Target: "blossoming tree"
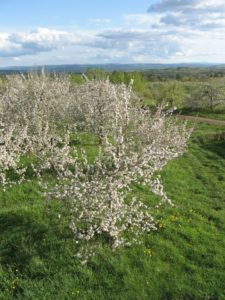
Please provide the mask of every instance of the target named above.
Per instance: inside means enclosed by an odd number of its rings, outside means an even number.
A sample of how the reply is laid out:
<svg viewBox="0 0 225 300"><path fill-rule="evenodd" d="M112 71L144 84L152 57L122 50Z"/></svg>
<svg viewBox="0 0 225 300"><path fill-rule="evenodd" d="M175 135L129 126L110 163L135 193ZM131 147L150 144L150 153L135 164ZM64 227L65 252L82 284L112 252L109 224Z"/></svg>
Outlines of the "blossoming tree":
<svg viewBox="0 0 225 300"><path fill-rule="evenodd" d="M87 81L78 85L73 85L68 76L50 76L42 72L41 74L19 75L9 76L5 87L0 93L0 114L2 125L0 129L0 177L2 182L6 182L6 171L12 168L24 179L25 170L18 165L21 155L31 154L39 162L31 166L41 180L44 171L53 169L56 173L59 182L53 187L45 192L47 199L60 199L67 209L63 210L69 218L69 225L80 248L78 255L85 259L93 253L92 246L98 236L104 237L114 249L123 245L129 245L133 242L139 242L139 235L156 229L150 206L135 197L134 184L138 183L147 186L149 190L160 197L159 206L164 202L172 203L165 193L160 178L157 174L166 164L170 160L175 158L182 154L192 130L174 118L165 114L160 107L154 114L142 105L132 90L132 83L128 86L122 84L114 85L107 80L93 81ZM98 139L97 153L91 163L83 147L78 147L71 142L71 136L80 132L87 132Z"/></svg>

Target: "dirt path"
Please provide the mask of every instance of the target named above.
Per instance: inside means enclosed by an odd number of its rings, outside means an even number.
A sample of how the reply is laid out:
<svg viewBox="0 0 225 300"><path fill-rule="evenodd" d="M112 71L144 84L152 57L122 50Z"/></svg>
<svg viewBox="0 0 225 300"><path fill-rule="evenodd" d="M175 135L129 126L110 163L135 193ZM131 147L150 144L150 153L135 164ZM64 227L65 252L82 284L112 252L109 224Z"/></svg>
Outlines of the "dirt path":
<svg viewBox="0 0 225 300"><path fill-rule="evenodd" d="M201 117L195 116L197 117L191 116L181 115L177 115L175 116L179 118L179 119L183 119L188 120L195 122L200 122L209 124L220 125L225 126L225 121L223 120L218 120L212 119Z"/></svg>

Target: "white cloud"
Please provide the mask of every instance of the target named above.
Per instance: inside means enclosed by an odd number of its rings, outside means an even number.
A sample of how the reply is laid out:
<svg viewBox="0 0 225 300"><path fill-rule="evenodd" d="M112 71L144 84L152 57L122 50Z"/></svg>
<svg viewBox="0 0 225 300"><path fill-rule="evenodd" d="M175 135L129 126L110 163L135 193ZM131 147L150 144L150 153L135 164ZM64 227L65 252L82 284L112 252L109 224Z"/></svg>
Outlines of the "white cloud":
<svg viewBox="0 0 225 300"><path fill-rule="evenodd" d="M149 7L148 11L150 16L156 15L160 16L159 23L166 25L187 27L192 28L196 30L201 30L203 31L211 29L211 30L215 29L224 28L225 24L225 4L224 0L160 0Z"/></svg>
<svg viewBox="0 0 225 300"><path fill-rule="evenodd" d="M82 31L74 33L63 31L53 30L45 28L38 28L37 30L30 32L24 32L12 34L0 33L0 57L18 57L38 54L55 50L65 50L65 48L73 46L75 49L81 47L86 50L91 48L94 53L100 51L98 55L114 58L122 57L125 54L131 57L140 50L142 54L148 53L154 56L168 56L173 52L179 50L179 45L176 39L172 37L163 34L153 29L148 30L138 29L122 30L124 29L114 29L94 32L86 31ZM101 52L105 52L103 55Z"/></svg>
<svg viewBox="0 0 225 300"><path fill-rule="evenodd" d="M44 51L50 51L54 48L58 47L60 42L66 38L67 34L63 32L52 31L44 28L40 28L35 31L28 33L16 33L14 34L0 33L0 56L10 57L27 55L32 54L38 53Z"/></svg>
<svg viewBox="0 0 225 300"><path fill-rule="evenodd" d="M10 34L4 33L0 33L0 57L10 57L39 54L39 53L51 51L55 49L59 49L69 45L77 45L82 44L82 40L91 40L91 33L87 32L81 32L73 33L45 28L37 28L39 29L29 32L22 32Z"/></svg>
<svg viewBox="0 0 225 300"><path fill-rule="evenodd" d="M201 0L161 0L151 5L148 10L150 12L155 12L159 13L166 12L172 10L178 11L183 10L189 8L194 6L192 5L198 5L199 2L201 2Z"/></svg>
<svg viewBox="0 0 225 300"><path fill-rule="evenodd" d="M94 18L87 20L91 23L98 24L108 24L112 22L112 20L110 19Z"/></svg>
<svg viewBox="0 0 225 300"><path fill-rule="evenodd" d="M21 58L19 57L13 57L13 61L21 61Z"/></svg>
<svg viewBox="0 0 225 300"><path fill-rule="evenodd" d="M141 14L128 14L123 16L124 21L129 24L144 25L144 26L149 25L153 26L154 25L160 21L160 17L159 15Z"/></svg>
<svg viewBox="0 0 225 300"><path fill-rule="evenodd" d="M153 29L148 30L136 29L131 30L109 30L103 32L97 35L102 38L102 42L104 43L104 47L117 49L127 51L132 55L138 53L142 55L148 55L148 57L161 57L163 58L168 57L172 54L180 50L179 40L175 36L166 35L158 31Z"/></svg>

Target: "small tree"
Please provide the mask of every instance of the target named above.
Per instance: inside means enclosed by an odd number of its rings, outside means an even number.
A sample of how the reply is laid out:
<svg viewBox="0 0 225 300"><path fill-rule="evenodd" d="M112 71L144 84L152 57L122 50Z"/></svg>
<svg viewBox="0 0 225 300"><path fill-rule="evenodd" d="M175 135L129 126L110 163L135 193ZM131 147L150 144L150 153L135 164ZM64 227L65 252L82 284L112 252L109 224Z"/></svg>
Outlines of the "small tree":
<svg viewBox="0 0 225 300"><path fill-rule="evenodd" d="M206 107L209 107L212 112L215 106L224 102L224 92L221 86L219 86L211 84L206 84L202 87L201 94L202 98L201 96L202 101Z"/></svg>
<svg viewBox="0 0 225 300"><path fill-rule="evenodd" d="M157 101L158 102L162 102L166 103L170 107L180 106L182 102L183 97L184 99L185 92L181 82L176 81L172 80L173 81L170 81L158 84L152 87L156 90L154 95Z"/></svg>
<svg viewBox="0 0 225 300"><path fill-rule="evenodd" d="M168 118L160 109L154 114L140 107L137 102L133 105L132 89L123 85L114 85L109 82L92 82L86 83L79 92L81 98L86 104L89 109L85 109L86 119L89 123L95 118L96 129L102 128L98 154L93 163L88 163L88 159L84 151L76 157L75 168L76 172L71 176L64 177L63 184L59 184L48 193L48 199L55 198L63 200L69 208L70 225L77 243L81 244L81 249L78 254L85 262L89 255L93 254L92 244L90 240L95 241L98 235L105 237L114 249L122 245L129 245L133 242L139 242L138 236L143 232L157 229L149 208L141 199L131 197L134 183L139 183L148 186L152 192L160 196L161 200L159 206L163 201L172 204L164 192L160 177L156 177L156 172L162 169L168 161L180 155L184 150L191 131L185 124L177 124L176 119ZM100 100L101 113L95 110L98 105ZM131 235L133 238L126 239L127 234Z"/></svg>

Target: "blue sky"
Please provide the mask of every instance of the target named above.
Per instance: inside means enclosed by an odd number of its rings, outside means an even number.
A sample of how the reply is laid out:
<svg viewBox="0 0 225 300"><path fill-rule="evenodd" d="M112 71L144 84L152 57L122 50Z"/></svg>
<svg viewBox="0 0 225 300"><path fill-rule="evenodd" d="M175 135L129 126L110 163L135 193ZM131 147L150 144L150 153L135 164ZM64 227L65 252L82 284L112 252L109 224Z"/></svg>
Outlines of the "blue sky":
<svg viewBox="0 0 225 300"><path fill-rule="evenodd" d="M32 65L86 63L164 63L187 62L225 62L225 0L115 0L111 1L95 0L85 0L81 1L71 0L0 0L0 67L12 65Z"/></svg>
<svg viewBox="0 0 225 300"><path fill-rule="evenodd" d="M126 14L144 13L147 11L149 4L155 1L143 0L140 1L136 0L114 0L112 1L100 0L37 0L39 1L32 0L0 0L0 28L13 29L24 29L28 28L33 29L38 26L41 27L50 27L57 28L55 27L65 28L72 27L73 24L77 24L81 26L85 27L90 19L110 19L116 23L113 25L117 25L117 22L121 23L121 15Z"/></svg>

